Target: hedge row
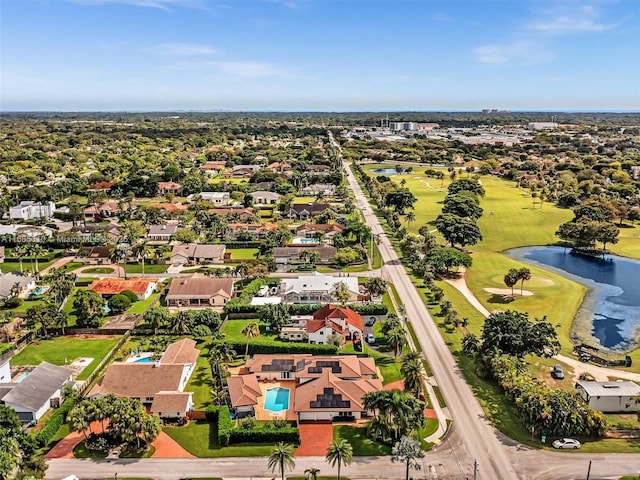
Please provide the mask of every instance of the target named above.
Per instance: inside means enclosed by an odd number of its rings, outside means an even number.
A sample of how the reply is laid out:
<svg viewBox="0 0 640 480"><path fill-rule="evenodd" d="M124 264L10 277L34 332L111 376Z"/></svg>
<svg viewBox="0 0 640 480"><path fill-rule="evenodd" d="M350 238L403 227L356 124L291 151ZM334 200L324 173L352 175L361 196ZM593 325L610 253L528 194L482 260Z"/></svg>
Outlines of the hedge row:
<svg viewBox="0 0 640 480"><path fill-rule="evenodd" d="M300 444L299 430L297 428L288 426L282 429L274 430L269 430L261 428L254 428L250 430L235 429L230 417L230 412L228 406L208 406L205 411L206 419L212 423L217 422L218 440L221 446L227 446L239 443L268 443L283 442Z"/></svg>
<svg viewBox="0 0 640 480"><path fill-rule="evenodd" d="M63 404L59 407L45 424L45 426L37 432L34 438L38 447L45 447L63 425L65 423L67 415L74 405L73 399L69 398L63 402Z"/></svg>
<svg viewBox="0 0 640 480"><path fill-rule="evenodd" d="M317 355L333 355L337 354L338 348L334 345L299 343L289 342L283 343L253 341L248 344L248 355L261 354L290 353L307 353ZM246 342L239 341L235 342L228 341L224 343L237 352L244 352L246 347Z"/></svg>
<svg viewBox="0 0 640 480"><path fill-rule="evenodd" d="M371 303L369 304L360 304L350 306L353 310L362 315L385 315L389 312L386 305L382 303ZM256 314L260 313L261 306L228 302L224 307L224 311L229 314ZM287 306L290 315L311 315L325 304L291 304Z"/></svg>

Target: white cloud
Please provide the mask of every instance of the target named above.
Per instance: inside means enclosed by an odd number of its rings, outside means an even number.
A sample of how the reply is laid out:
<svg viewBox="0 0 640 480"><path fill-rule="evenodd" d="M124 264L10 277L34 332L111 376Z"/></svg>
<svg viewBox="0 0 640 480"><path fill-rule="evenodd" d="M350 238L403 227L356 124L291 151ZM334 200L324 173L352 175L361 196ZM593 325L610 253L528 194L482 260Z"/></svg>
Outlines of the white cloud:
<svg viewBox="0 0 640 480"><path fill-rule="evenodd" d="M157 8L167 10L171 7L179 7L204 8L204 5L201 0L67 0L73 3L85 5L121 4L142 7L146 7Z"/></svg>
<svg viewBox="0 0 640 480"><path fill-rule="evenodd" d="M156 45L148 49L152 53L161 55L180 56L214 55L220 52L208 45L176 42L169 42Z"/></svg>
<svg viewBox="0 0 640 480"><path fill-rule="evenodd" d="M526 24L527 29L540 32L551 35L563 35L584 32L599 32L609 30L615 27L615 24L600 22L600 11L592 6L582 6L584 7L571 9L570 11L561 11L557 10L549 14L543 16Z"/></svg>
<svg viewBox="0 0 640 480"><path fill-rule="evenodd" d="M544 49L540 44L529 41L517 41L509 44L492 44L482 45L473 49L473 53L477 61L481 63L498 65L501 64L514 64L527 66L537 64L549 60L551 56Z"/></svg>

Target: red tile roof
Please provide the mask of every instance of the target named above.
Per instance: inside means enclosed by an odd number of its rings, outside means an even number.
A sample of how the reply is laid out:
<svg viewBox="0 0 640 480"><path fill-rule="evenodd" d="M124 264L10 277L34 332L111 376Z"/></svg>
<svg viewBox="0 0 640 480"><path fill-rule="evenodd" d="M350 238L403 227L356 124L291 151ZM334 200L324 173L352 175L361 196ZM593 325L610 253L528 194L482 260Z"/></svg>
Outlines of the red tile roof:
<svg viewBox="0 0 640 480"><path fill-rule="evenodd" d="M160 190L175 189L180 189L182 188L181 184L174 182L158 182L158 187Z"/></svg>
<svg viewBox="0 0 640 480"><path fill-rule="evenodd" d="M150 283L159 281L156 279L148 279L134 278L130 279L114 278L104 278L93 282L90 287L90 289L101 295L115 295L120 293L125 290L130 290L136 294L141 295L145 293Z"/></svg>
<svg viewBox="0 0 640 480"><path fill-rule="evenodd" d="M357 313L349 308L342 308L329 304L316 311L313 315L314 320L337 319L345 319L346 323L350 324L362 331L364 331L364 325L361 316Z"/></svg>

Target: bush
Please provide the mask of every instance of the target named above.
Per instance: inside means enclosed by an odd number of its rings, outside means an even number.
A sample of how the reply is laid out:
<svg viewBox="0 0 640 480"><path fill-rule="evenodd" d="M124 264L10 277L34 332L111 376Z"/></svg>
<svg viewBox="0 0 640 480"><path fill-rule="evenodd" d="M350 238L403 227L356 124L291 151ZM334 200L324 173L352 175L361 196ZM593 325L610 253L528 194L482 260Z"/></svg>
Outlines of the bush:
<svg viewBox="0 0 640 480"><path fill-rule="evenodd" d="M258 341L250 341L248 345L248 351L249 355L260 354L285 353L307 353L321 355L336 355L338 350L336 346L332 345L297 343L290 342L286 343L276 343L272 341ZM246 346L246 342L231 342L227 341L228 346L237 352L244 352Z"/></svg>
<svg viewBox="0 0 640 480"><path fill-rule="evenodd" d="M389 312L386 305L382 303L371 303L369 304L360 304L349 307L361 315L385 315ZM250 305L239 302L228 302L224 308L225 312L229 314L257 314L261 306ZM316 303L318 304L292 304L288 305L288 311L290 315L311 315L325 304Z"/></svg>
<svg viewBox="0 0 640 480"><path fill-rule="evenodd" d="M15 308L19 307L22 303L23 302L21 298L17 297L9 297L11 298L7 298L4 302L4 308L9 309Z"/></svg>
<svg viewBox="0 0 640 480"><path fill-rule="evenodd" d="M35 441L38 447L45 447L66 421L66 417L69 411L74 407L74 400L70 398L63 402L63 403L46 422L43 428L38 431L35 435Z"/></svg>
<svg viewBox="0 0 640 480"><path fill-rule="evenodd" d="M218 440L221 446L228 446L230 442L231 433L233 429L233 424L230 417L230 412L228 406L210 406L206 408L205 413L207 420L211 422L216 422L218 427Z"/></svg>
<svg viewBox="0 0 640 480"><path fill-rule="evenodd" d="M108 302L109 308L111 313L117 314L121 313L127 310L130 306L131 302L127 296L123 294L117 294L110 298Z"/></svg>
<svg viewBox="0 0 640 480"><path fill-rule="evenodd" d="M133 291L129 290L123 290L120 295L123 295L127 297L130 301L130 303L134 303L134 302L138 301L138 297Z"/></svg>

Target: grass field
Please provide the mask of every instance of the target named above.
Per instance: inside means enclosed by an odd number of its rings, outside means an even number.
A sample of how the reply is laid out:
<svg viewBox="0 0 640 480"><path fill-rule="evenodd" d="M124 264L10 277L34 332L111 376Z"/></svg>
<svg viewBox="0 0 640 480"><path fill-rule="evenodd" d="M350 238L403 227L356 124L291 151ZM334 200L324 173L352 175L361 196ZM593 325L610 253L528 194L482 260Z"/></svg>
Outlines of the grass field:
<svg viewBox="0 0 640 480"><path fill-rule="evenodd" d="M272 445L257 444L237 445L223 447L219 444L217 436L217 425L214 423L209 423L205 421L191 421L188 425L180 427L165 427L164 431L190 453L201 458L224 457L238 457L267 456L271 454Z"/></svg>
<svg viewBox="0 0 640 480"><path fill-rule="evenodd" d="M208 354L208 350L202 349L199 357L198 357L195 370L191 376L184 390L195 393L193 395L194 408L197 410L202 410L211 404L211 392L214 388L213 378L210 366L206 358Z"/></svg>
<svg viewBox="0 0 640 480"><path fill-rule="evenodd" d="M81 290L86 290L86 287L76 287L72 292L66 302L64 306L62 311L67 314L69 319L68 326L75 326L77 322L77 317L73 306L75 295Z"/></svg>
<svg viewBox="0 0 640 480"><path fill-rule="evenodd" d="M145 275L151 274L155 274L164 273L169 268L169 264L149 264L145 263L145 267L144 269ZM127 273L132 274L142 274L142 264L140 263L138 264L127 264L125 268Z"/></svg>
<svg viewBox="0 0 640 480"><path fill-rule="evenodd" d="M92 357L93 361L81 372L77 379L82 380L87 378L116 343L118 339L114 337L102 337L99 339L72 337L67 336L48 339L37 340L29 345L17 355L10 360L13 365L30 365L37 366L43 361L58 365L70 364L74 360L79 357Z"/></svg>
<svg viewBox="0 0 640 480"><path fill-rule="evenodd" d="M377 442L367 437L366 432L366 427L358 427L347 425L333 425L333 436L334 440L341 439L347 440L353 448L353 456L385 456L391 454L391 447Z"/></svg>
<svg viewBox="0 0 640 480"><path fill-rule="evenodd" d="M235 260L254 260L258 252L258 248L237 248L233 249L229 249L225 251L231 254L231 258Z"/></svg>
<svg viewBox="0 0 640 480"><path fill-rule="evenodd" d="M114 273L115 269L111 267L97 267L88 269L82 271L83 274L99 274Z"/></svg>
<svg viewBox="0 0 640 480"><path fill-rule="evenodd" d="M0 271L3 273L16 272L20 272L20 263L12 261L6 261L0 264ZM55 262L53 261L38 261L38 271L41 271L49 266ZM32 270L30 262L28 258L23 260L23 271L28 271ZM35 271L35 261L33 268Z"/></svg>
<svg viewBox="0 0 640 480"><path fill-rule="evenodd" d="M157 299L159 295L158 292L150 295L147 299L134 302L131 306L126 312L128 314L143 314L150 305Z"/></svg>

